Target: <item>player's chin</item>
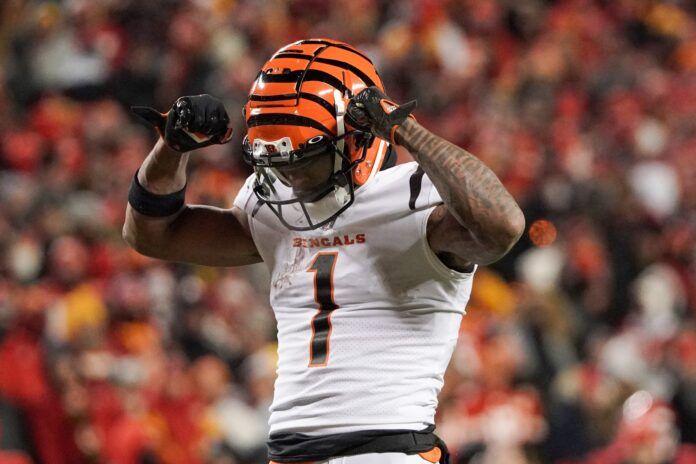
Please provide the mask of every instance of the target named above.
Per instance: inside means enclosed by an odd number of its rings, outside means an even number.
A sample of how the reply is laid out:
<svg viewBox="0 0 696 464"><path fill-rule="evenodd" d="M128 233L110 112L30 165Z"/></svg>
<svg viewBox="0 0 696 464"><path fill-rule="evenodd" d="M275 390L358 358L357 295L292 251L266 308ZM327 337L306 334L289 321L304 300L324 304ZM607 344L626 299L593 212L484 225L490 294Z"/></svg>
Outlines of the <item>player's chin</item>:
<svg viewBox="0 0 696 464"><path fill-rule="evenodd" d="M296 198L304 202L309 203L315 202L320 200L326 196L330 191L328 183L312 188L305 188L293 187L293 193Z"/></svg>

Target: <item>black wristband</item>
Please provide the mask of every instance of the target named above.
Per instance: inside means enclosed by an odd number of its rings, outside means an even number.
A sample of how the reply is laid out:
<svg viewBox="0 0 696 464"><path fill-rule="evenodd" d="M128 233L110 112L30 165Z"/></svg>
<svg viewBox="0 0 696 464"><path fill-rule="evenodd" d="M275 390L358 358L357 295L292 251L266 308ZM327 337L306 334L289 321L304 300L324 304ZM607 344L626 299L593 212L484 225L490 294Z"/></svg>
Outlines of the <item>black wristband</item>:
<svg viewBox="0 0 696 464"><path fill-rule="evenodd" d="M150 192L143 187L138 180L138 171L136 171L129 190L128 201L132 208L144 215L155 217L164 217L169 216L179 211L185 203L185 194L186 186L179 191L163 195Z"/></svg>

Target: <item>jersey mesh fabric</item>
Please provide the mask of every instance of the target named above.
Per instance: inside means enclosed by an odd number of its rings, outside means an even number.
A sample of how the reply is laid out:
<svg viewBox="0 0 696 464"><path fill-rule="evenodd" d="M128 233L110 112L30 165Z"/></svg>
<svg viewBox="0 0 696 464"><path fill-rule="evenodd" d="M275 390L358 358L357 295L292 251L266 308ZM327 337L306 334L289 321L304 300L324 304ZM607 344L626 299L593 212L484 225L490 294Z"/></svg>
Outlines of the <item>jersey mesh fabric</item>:
<svg viewBox="0 0 696 464"><path fill-rule="evenodd" d="M429 248L425 234L428 215L442 200L427 176L418 176L421 188L413 203L411 178L417 168L416 163L407 163L381 172L370 182L357 190L354 204L329 227L309 232L296 232L285 229L269 209L259 205L251 189L253 177L249 179L236 198L235 205L249 213L253 238L271 274L271 303L277 320L279 361L270 421L271 432L296 432L310 434L340 433L373 429L420 429L433 422L444 373L456 342L461 319L470 294L473 274L461 274L445 267ZM331 312L325 362L320 366L310 366L310 346L313 338L312 319L318 312L315 290L315 271L309 268L319 253L327 253L334 262L330 278L333 288L333 298L338 308Z"/></svg>

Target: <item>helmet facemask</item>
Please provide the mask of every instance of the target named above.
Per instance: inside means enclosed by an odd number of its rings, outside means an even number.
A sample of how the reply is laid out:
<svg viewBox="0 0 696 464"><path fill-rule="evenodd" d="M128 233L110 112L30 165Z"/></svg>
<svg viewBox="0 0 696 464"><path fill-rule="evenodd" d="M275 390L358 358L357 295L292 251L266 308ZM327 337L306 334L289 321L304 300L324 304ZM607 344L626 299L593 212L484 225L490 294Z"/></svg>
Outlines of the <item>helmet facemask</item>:
<svg viewBox="0 0 696 464"><path fill-rule="evenodd" d="M244 148L245 160L254 167L255 175L254 193L259 200L268 206L284 226L291 230L300 231L314 230L332 222L353 203L355 196L355 188L352 173L356 166L364 160L373 135L360 131L351 131L339 137L317 136L307 141L304 147L294 150L289 140L285 139L269 142L256 139L253 145L246 140ZM328 172L327 179L309 192L299 195L294 192L291 181L282 174L282 167L292 167L314 161L320 157L332 157L333 167ZM347 154L349 146L362 149L362 156L352 160ZM283 152L276 150L280 146L288 149Z"/></svg>

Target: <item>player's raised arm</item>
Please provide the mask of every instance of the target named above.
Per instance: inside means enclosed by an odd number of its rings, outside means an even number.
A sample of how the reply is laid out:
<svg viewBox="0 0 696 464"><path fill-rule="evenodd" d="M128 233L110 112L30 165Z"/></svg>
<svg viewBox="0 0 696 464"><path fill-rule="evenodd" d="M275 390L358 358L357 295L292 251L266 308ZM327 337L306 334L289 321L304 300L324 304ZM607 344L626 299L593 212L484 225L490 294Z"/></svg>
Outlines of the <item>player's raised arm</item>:
<svg viewBox="0 0 696 464"><path fill-rule="evenodd" d="M444 206L438 207L431 215L428 226L429 243L435 252L446 258L446 262L456 268L463 268L472 264L486 264L496 261L506 254L523 233L525 225L524 215L516 202L494 173L477 158L465 150L435 135L408 116L415 106L415 101L399 106L389 101L386 96L373 86L356 95L348 110L357 124L368 125L375 135L403 146L409 151L434 184L444 201Z"/></svg>
<svg viewBox="0 0 696 464"><path fill-rule="evenodd" d="M189 151L216 143L228 143L232 131L227 127L229 120L221 101L207 95L179 98L168 114L161 114L151 108L135 107L134 112L155 126L161 137L141 166L131 186L123 231L123 237L135 250L147 256L168 260L215 266L235 266L260 262L261 258L249 234L246 213L236 208L226 210L208 206L185 204L184 197L187 178L186 173Z"/></svg>

